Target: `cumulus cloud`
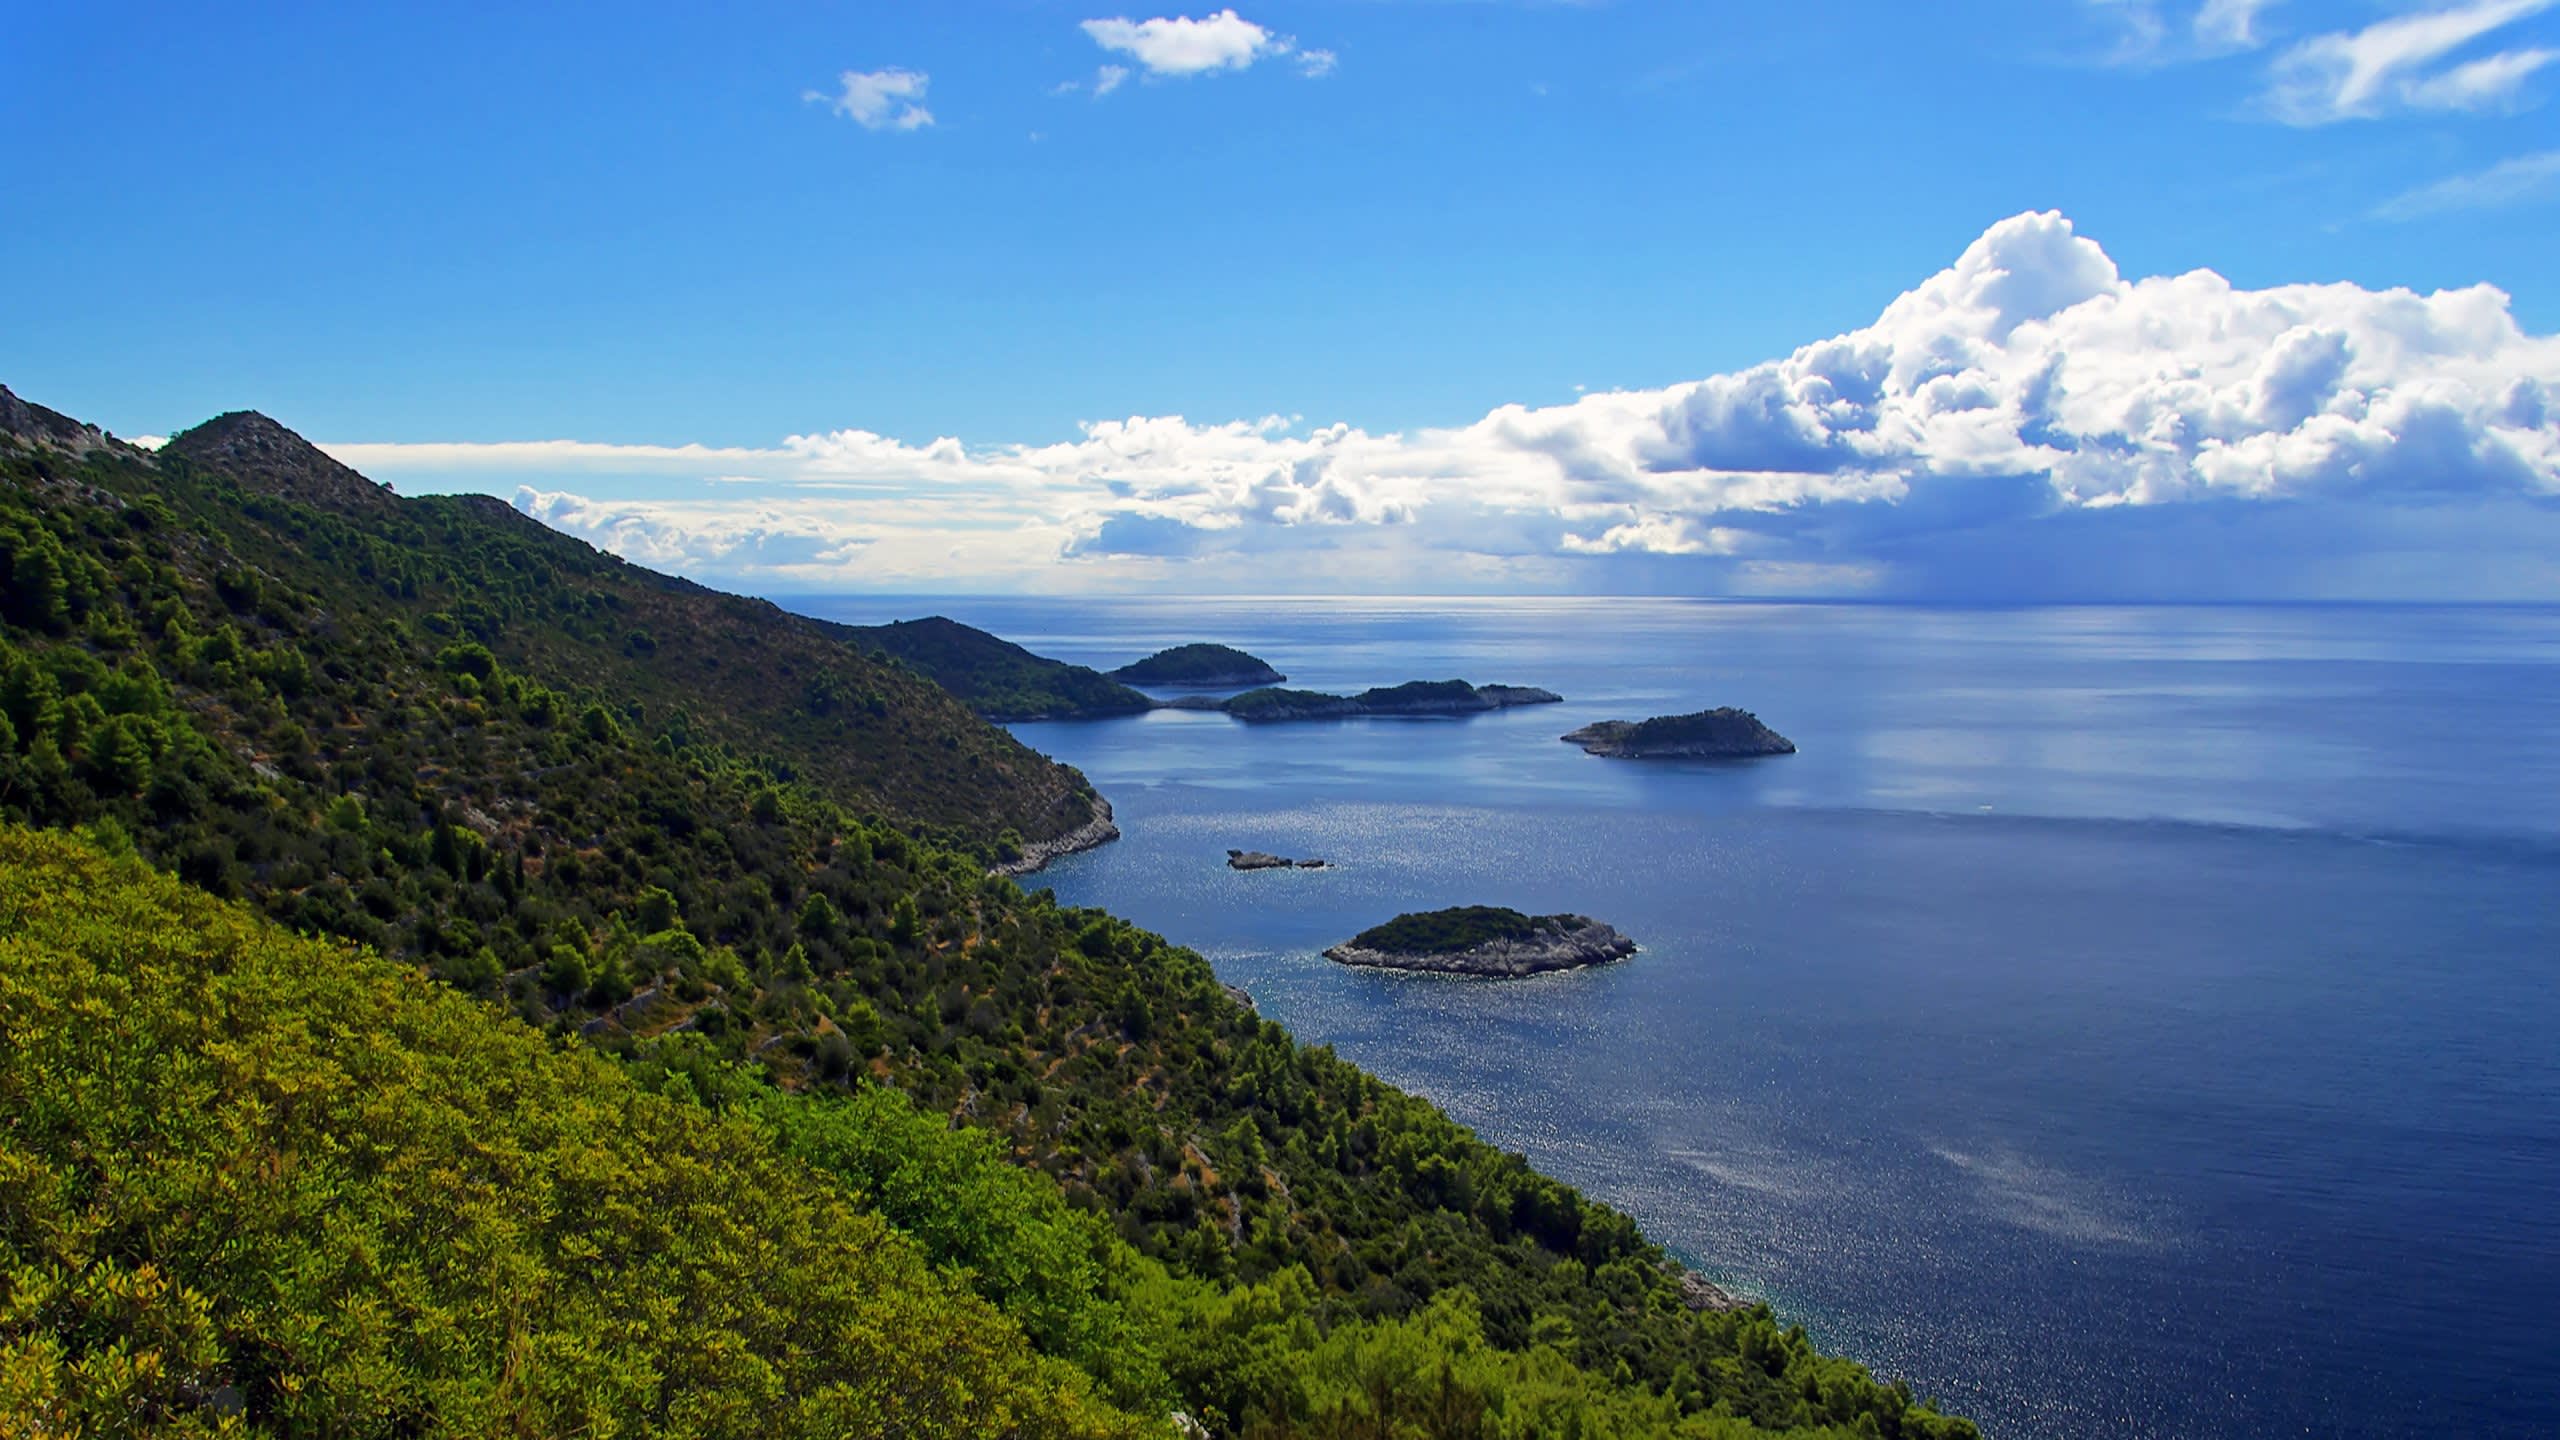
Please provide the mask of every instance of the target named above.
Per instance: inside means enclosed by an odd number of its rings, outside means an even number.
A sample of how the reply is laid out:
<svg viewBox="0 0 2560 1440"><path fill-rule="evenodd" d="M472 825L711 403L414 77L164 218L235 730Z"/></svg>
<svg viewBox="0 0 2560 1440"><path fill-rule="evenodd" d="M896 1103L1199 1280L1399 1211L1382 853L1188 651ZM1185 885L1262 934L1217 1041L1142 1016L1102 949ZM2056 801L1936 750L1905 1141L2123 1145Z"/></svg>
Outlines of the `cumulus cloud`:
<svg viewBox="0 0 2560 1440"><path fill-rule="evenodd" d="M1302 47L1296 39L1245 19L1231 8L1203 18L1161 17L1138 21L1122 18L1083 20L1081 28L1103 51L1125 57L1150 76L1178 78L1245 70L1262 61L1285 59L1309 79L1329 74L1338 64L1338 56L1330 50ZM1096 99L1115 91L1132 73L1126 65L1104 64L1089 88Z"/></svg>
<svg viewBox="0 0 2560 1440"><path fill-rule="evenodd" d="M2556 0L2472 0L2391 17L2357 30L2314 35L2285 50L2270 68L2264 100L2268 113L2289 124L2313 126L2407 110L2481 110L2517 103L2525 81L2560 56L2560 51L2530 46L2505 49L2467 60L2453 61L2457 51L2552 7Z"/></svg>
<svg viewBox="0 0 2560 1440"><path fill-rule="evenodd" d="M927 74L895 67L872 72L846 70L839 77L840 92L832 96L816 91L807 92L805 99L828 105L830 109L872 131L910 132L933 125L935 119L923 102L930 82Z"/></svg>
<svg viewBox="0 0 2560 1440"><path fill-rule="evenodd" d="M1553 406L1502 405L1466 426L1387 433L1280 416L1208 424L1165 415L1093 422L1054 444L911 443L857 428L801 436L759 449L579 445L330 447L357 468L404 484L486 489L521 478L529 513L646 562L747 584L786 587L1530 588L2054 596L2404 595L2560 598L2560 336L2524 332L2503 293L2486 285L2426 294L2334 284L2241 289L2212 271L2133 279L2058 213L2004 219L1864 326L1762 364L1661 389L1596 393Z"/></svg>

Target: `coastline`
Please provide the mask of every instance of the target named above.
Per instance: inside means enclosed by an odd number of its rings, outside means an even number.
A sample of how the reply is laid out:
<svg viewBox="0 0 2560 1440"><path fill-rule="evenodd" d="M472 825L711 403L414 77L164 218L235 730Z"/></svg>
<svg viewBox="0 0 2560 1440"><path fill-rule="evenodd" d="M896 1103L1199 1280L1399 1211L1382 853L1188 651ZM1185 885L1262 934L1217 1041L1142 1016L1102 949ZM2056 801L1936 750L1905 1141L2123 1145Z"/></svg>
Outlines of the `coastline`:
<svg viewBox="0 0 2560 1440"><path fill-rule="evenodd" d="M1016 878L1036 873L1054 860L1107 844L1120 838L1121 832L1114 821L1113 809L1107 799L1097 793L1093 797L1093 816L1084 824L1058 837L1025 845L1019 858L989 867L988 875Z"/></svg>

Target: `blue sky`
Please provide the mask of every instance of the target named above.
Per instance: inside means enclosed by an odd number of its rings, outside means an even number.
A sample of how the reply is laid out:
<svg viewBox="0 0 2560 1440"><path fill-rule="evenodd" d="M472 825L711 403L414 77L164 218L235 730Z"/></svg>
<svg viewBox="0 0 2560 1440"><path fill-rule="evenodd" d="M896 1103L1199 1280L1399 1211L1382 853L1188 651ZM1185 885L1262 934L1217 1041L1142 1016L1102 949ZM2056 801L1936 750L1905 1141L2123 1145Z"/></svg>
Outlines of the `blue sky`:
<svg viewBox="0 0 2560 1440"><path fill-rule="evenodd" d="M125 434L162 434L225 408L261 408L407 489L485 488L635 557L750 588L1387 588L2558 597L2560 389L2560 4L2082 0L1955 5L1359 3L1168 10L1085 4L154 7L96 3L16 16L0 64L0 119L22 140L1 235L0 383ZM1982 276L2043 266L2045 308L1982 310ZM2167 287L2199 269L2228 281L2217 297ZM1861 335L1839 364L1801 348Z"/></svg>

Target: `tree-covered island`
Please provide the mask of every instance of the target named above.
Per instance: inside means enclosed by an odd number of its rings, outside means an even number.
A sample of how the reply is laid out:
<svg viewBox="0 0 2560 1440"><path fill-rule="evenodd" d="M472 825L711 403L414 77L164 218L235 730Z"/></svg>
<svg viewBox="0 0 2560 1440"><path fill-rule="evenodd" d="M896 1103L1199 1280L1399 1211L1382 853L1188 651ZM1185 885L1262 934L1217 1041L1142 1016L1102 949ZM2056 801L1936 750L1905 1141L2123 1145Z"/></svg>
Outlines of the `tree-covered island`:
<svg viewBox="0 0 2560 1440"><path fill-rule="evenodd" d="M1469 906L1402 914L1324 952L1328 958L1348 965L1501 978L1510 978L1604 963L1635 954L1637 945L1614 928L1584 915L1564 914L1533 916L1507 907Z"/></svg>

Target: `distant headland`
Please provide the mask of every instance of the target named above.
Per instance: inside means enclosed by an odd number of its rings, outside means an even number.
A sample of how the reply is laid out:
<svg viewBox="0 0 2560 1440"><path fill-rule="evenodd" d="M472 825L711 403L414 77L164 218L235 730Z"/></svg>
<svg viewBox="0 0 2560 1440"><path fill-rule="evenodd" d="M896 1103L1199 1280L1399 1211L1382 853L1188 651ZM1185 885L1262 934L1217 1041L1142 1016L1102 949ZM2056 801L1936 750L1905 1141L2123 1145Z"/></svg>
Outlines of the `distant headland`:
<svg viewBox="0 0 2560 1440"><path fill-rule="evenodd" d="M1496 978L1513 978L1610 962L1636 953L1637 944L1610 926L1586 916L1567 914L1533 916L1505 907L1469 906L1400 915L1324 952L1328 959L1348 965Z"/></svg>
<svg viewBox="0 0 2560 1440"><path fill-rule="evenodd" d="M1656 717L1639 722L1605 721L1584 726L1559 738L1577 745L1592 755L1619 758L1740 758L1795 753L1795 745L1744 710L1728 707L1682 715Z"/></svg>

